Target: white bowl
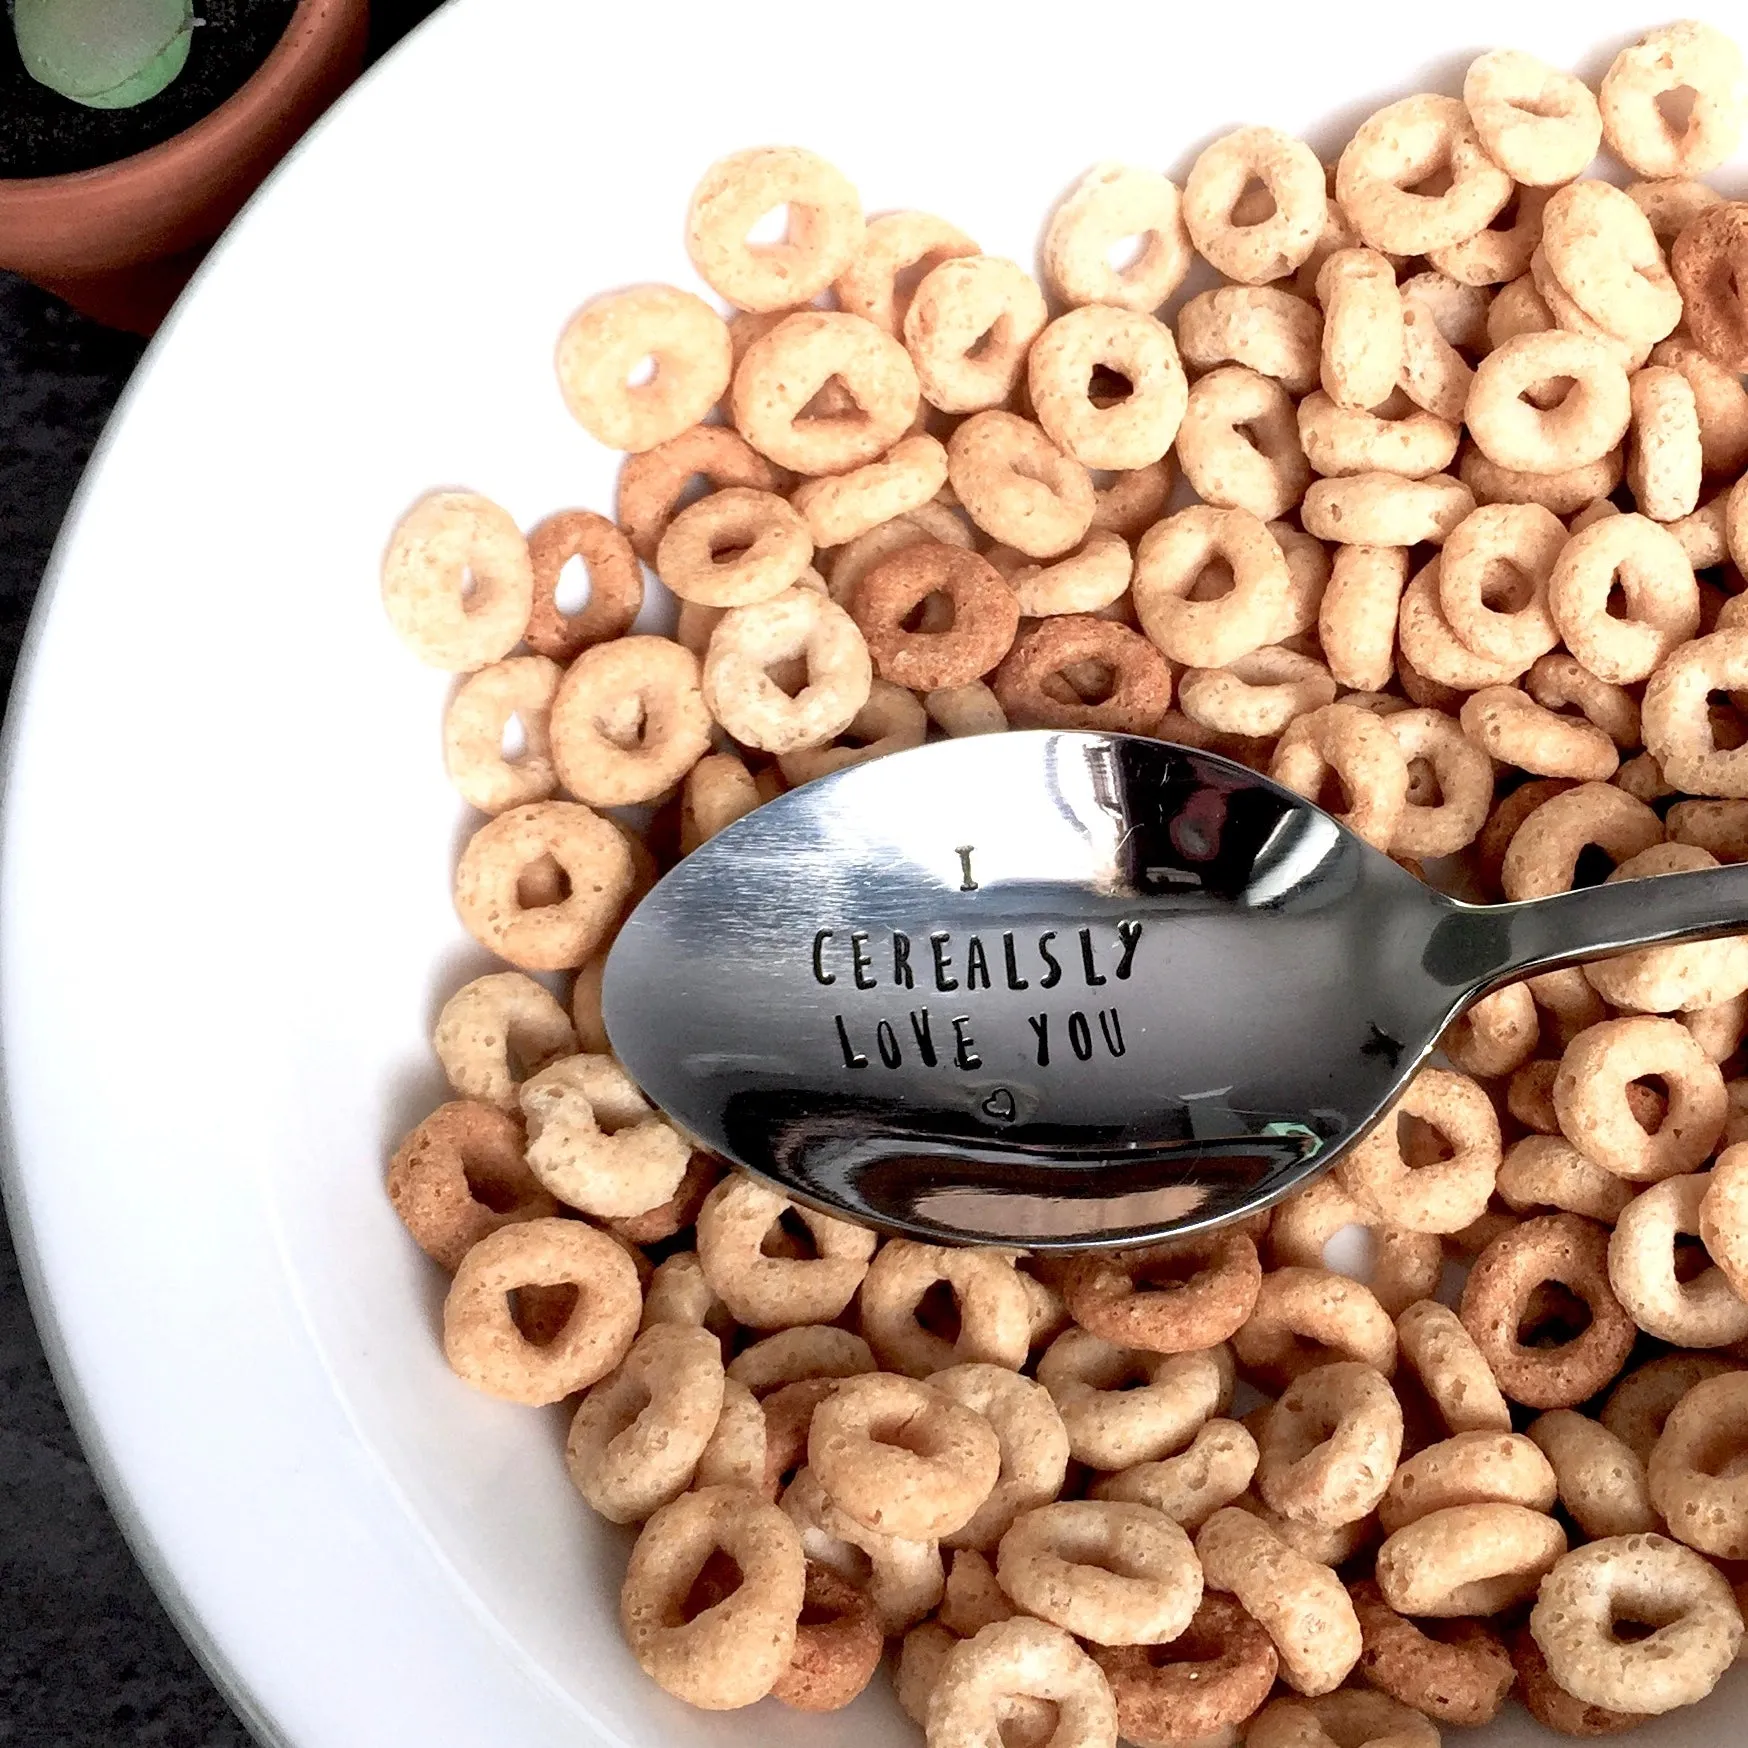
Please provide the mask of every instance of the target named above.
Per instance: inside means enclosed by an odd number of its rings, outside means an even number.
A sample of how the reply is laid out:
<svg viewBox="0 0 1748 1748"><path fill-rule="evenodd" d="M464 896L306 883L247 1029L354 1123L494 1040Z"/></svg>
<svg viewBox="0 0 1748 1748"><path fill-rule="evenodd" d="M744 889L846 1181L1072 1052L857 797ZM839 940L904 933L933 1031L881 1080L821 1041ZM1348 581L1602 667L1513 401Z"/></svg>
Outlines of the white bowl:
<svg viewBox="0 0 1748 1748"><path fill-rule="evenodd" d="M1430 86L1454 91L1479 48L1516 44L1595 76L1623 39L1657 20L1638 4L1297 7L1120 3L1050 10L894 0L879 8L598 7L569 0L460 0L417 34L322 124L227 239L140 369L63 534L13 704L0 895L1 1017L10 1130L9 1208L61 1384L133 1545L222 1682L263 1736L308 1748L336 1745L888 1743L915 1739L885 1692L824 1723L764 1703L748 1716L693 1714L641 1679L618 1638L614 1604L627 1538L593 1520L562 1472L560 1419L478 1397L447 1373L433 1333L441 1280L406 1240L380 1188L393 1141L443 1093L427 1040L439 1000L485 963L452 914L449 871L467 824L441 769L438 722L447 684L397 645L378 604L377 563L391 524L428 487L464 483L529 523L564 505L611 506L616 463L564 414L551 371L554 336L577 302L619 282L692 279L680 238L687 193L706 162L746 143L791 139L821 149L858 183L870 210L915 205L951 216L990 249L1030 261L1047 207L1093 160L1122 158L1183 171L1201 142L1236 123L1271 122L1330 148L1378 101ZM1748 1677L1639 1738L1659 1748L1738 1736L1748 1722ZM1517 1712L1488 1742L1529 1739Z"/></svg>

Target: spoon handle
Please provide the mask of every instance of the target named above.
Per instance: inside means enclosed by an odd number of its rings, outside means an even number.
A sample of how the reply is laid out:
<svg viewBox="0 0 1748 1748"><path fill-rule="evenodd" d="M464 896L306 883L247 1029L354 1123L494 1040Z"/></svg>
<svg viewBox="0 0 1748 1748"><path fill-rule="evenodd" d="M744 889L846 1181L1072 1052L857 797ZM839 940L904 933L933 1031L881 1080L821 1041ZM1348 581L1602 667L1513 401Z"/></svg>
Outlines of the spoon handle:
<svg viewBox="0 0 1748 1748"><path fill-rule="evenodd" d="M1748 932L1748 863L1603 884L1508 905L1469 908L1467 913L1478 929L1472 944L1479 987L1627 949Z"/></svg>

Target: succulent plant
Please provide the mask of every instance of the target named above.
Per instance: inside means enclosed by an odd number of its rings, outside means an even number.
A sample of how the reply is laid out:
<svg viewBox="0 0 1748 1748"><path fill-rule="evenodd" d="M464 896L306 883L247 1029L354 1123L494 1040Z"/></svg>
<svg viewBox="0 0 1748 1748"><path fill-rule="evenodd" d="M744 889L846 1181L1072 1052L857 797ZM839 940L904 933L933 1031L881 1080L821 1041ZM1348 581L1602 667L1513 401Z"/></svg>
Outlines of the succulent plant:
<svg viewBox="0 0 1748 1748"><path fill-rule="evenodd" d="M97 109L127 108L157 95L173 81L186 63L194 24L192 0L11 0L14 31L24 68L33 79L73 101Z"/></svg>

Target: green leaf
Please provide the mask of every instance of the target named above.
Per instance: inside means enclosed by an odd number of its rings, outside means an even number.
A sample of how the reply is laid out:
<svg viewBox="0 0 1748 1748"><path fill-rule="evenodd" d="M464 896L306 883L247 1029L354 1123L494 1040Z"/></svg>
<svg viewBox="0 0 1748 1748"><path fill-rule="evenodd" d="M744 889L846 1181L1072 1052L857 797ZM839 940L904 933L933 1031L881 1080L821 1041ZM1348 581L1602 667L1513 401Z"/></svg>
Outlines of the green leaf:
<svg viewBox="0 0 1748 1748"><path fill-rule="evenodd" d="M96 108L127 108L156 96L176 78L187 60L194 23L192 0L15 0L13 24L23 65L33 79L73 101Z"/></svg>

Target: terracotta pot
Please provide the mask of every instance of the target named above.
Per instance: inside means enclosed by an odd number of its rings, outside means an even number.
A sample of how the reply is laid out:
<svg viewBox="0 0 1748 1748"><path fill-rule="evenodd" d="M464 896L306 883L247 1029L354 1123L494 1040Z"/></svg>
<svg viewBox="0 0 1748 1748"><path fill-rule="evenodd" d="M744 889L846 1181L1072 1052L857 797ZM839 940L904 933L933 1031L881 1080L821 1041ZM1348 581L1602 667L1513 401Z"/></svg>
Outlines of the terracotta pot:
<svg viewBox="0 0 1748 1748"><path fill-rule="evenodd" d="M155 328L210 244L292 144L357 75L365 52L369 0L301 0L282 38L245 86L194 125L153 148L89 171L39 178L0 178L0 266L21 274L102 322L145 334Z"/></svg>

